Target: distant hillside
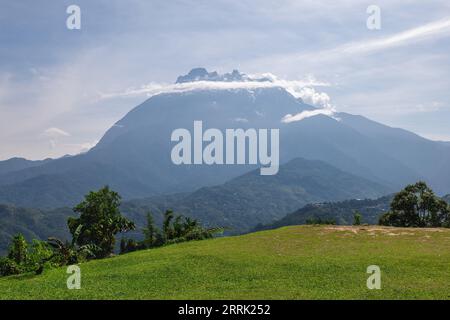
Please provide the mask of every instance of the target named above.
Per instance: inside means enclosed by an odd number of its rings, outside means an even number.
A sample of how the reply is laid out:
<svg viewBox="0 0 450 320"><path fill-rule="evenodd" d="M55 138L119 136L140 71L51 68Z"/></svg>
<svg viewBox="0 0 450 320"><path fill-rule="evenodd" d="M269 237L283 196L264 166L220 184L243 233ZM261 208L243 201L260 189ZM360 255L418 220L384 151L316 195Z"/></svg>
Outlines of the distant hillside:
<svg viewBox="0 0 450 320"><path fill-rule="evenodd" d="M48 159L35 161L27 160L23 158L11 158L11 159L0 161L0 175L2 175L13 172L25 169L39 166L49 162L53 160L52 159Z"/></svg>
<svg viewBox="0 0 450 320"><path fill-rule="evenodd" d="M29 240L36 238L37 239L46 239L50 236L56 236L63 239L69 238L69 233L66 224L67 218L73 214L72 210L68 208L59 209L48 211L44 211L36 209L20 208L8 205L0 205L0 255L5 253L12 238L16 233L21 233Z"/></svg>
<svg viewBox="0 0 450 320"><path fill-rule="evenodd" d="M176 196L171 195L169 199L165 196L155 197L127 202L127 206L139 208L142 212L143 207L160 214L169 208L186 215L200 219L204 223L214 226L222 226L231 228L231 232L236 233L247 231L260 223L266 223L282 217L292 211L307 204L328 201L335 201L353 198L376 198L389 193L390 189L384 186L342 171L320 161L314 161L297 158L280 167L279 174L272 176L261 176L258 169L234 179L222 185L202 188L194 192Z"/></svg>
<svg viewBox="0 0 450 320"><path fill-rule="evenodd" d="M333 202L309 204L294 212L289 214L284 217L269 224L263 225L259 225L253 230L266 230L273 229L285 226L306 224L308 220L315 220L319 219L326 220L334 220L339 225L350 225L353 223L354 213L357 211L361 213L362 217L362 223L373 224L378 224L379 217L384 213L390 209L390 204L394 196L395 195L389 195L373 200L372 199L358 200L354 199L337 202ZM450 204L450 194L442 198Z"/></svg>
<svg viewBox="0 0 450 320"><path fill-rule="evenodd" d="M289 214L282 218L276 221L266 225L260 225L255 228L255 230L262 230L273 229L285 226L306 224L309 219L335 220L337 225L351 225L353 222L353 218L356 211L360 212L362 216L362 223L374 224L378 223L379 216L389 210L393 196L386 196L375 200L365 199L367 200L347 200L339 202L331 202L325 203L309 204L294 212Z"/></svg>

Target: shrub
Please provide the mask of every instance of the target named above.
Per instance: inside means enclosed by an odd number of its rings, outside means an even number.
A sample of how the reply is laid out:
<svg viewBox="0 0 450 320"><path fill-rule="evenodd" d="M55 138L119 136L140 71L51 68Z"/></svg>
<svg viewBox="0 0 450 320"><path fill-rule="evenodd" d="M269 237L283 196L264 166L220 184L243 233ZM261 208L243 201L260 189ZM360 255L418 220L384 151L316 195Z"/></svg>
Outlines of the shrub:
<svg viewBox="0 0 450 320"><path fill-rule="evenodd" d="M0 260L0 276L6 276L19 274L23 272L23 270L20 265L19 265L13 260L9 258L5 257L1 257Z"/></svg>

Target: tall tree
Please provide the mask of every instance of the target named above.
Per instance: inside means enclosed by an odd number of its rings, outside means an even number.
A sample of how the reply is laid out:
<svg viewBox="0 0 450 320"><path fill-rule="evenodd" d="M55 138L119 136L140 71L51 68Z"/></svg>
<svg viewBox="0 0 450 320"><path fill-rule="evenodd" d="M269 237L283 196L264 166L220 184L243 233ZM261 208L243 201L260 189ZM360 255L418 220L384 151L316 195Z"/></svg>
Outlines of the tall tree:
<svg viewBox="0 0 450 320"><path fill-rule="evenodd" d="M413 185L409 185L403 190L396 194L391 204L391 210L382 216L379 223L385 225L403 227L450 227L450 207L446 202L435 195L433 191L429 188L425 182L419 182Z"/></svg>
<svg viewBox="0 0 450 320"><path fill-rule="evenodd" d="M18 234L13 237L9 250L8 254L8 258L14 261L14 262L19 265L25 263L27 259L28 249L28 245L26 240L22 234Z"/></svg>
<svg viewBox="0 0 450 320"><path fill-rule="evenodd" d="M172 221L174 217L174 214L172 210L166 210L164 214L163 229L163 233L164 241L167 241L174 238L174 233L172 225Z"/></svg>
<svg viewBox="0 0 450 320"><path fill-rule="evenodd" d="M147 223L146 228L143 229L144 237L144 243L145 247L150 248L159 245L161 241L161 235L159 230L155 225L153 217L150 211L147 214Z"/></svg>
<svg viewBox="0 0 450 320"><path fill-rule="evenodd" d="M92 191L87 195L83 201L73 209L80 214L80 218L69 218L68 221L69 230L76 239L77 245L81 246L88 245L94 245L99 249L95 254L98 259L110 255L113 251L115 243L115 234L135 229L134 223L122 216L119 208L121 199L118 193L111 190L106 186L96 192ZM77 235L76 233L80 231L79 226L82 225L81 232Z"/></svg>

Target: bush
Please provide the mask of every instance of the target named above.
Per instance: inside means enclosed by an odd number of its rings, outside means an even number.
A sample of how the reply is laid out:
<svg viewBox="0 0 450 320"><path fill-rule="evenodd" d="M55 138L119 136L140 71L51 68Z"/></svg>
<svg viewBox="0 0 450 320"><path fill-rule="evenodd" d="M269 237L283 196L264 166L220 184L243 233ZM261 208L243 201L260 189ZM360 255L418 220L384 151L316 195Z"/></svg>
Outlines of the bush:
<svg viewBox="0 0 450 320"><path fill-rule="evenodd" d="M353 225L357 226L361 225L362 215L357 210L354 215L354 218Z"/></svg>
<svg viewBox="0 0 450 320"><path fill-rule="evenodd" d="M20 265L19 265L13 260L9 258L5 257L1 257L0 260L0 276L6 276L19 274L23 272L23 270Z"/></svg>

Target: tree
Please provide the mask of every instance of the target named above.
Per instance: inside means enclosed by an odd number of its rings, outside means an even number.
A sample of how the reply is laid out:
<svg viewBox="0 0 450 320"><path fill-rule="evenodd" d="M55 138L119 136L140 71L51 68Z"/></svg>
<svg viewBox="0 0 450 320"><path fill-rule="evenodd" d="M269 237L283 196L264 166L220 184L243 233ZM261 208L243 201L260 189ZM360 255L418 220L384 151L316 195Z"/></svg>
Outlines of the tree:
<svg viewBox="0 0 450 320"><path fill-rule="evenodd" d="M83 229L83 225L79 225L73 234L71 242L61 240L57 238L53 237L48 238L47 244L53 249L53 255L47 259L42 262L44 262L52 260L56 260L56 263L61 266L75 264L85 260L89 258L95 258L95 253L101 251L96 245L92 244L87 244L79 246L77 243Z"/></svg>
<svg viewBox="0 0 450 320"><path fill-rule="evenodd" d="M23 235L19 233L13 237L12 242L10 246L8 254L8 258L12 260L18 265L25 264L27 259L28 247L27 241L26 240Z"/></svg>
<svg viewBox="0 0 450 320"><path fill-rule="evenodd" d="M353 225L357 226L361 225L362 216L360 212L356 210L354 214L354 220Z"/></svg>
<svg viewBox="0 0 450 320"><path fill-rule="evenodd" d="M144 239L144 245L147 249L148 248L154 247L160 245L162 241L162 236L159 230L155 225L153 217L150 211L147 214L147 223L146 228L143 229Z"/></svg>
<svg viewBox="0 0 450 320"><path fill-rule="evenodd" d="M383 215L380 219L379 224L384 225L402 227L450 227L450 207L446 202L435 195L433 191L429 188L425 182L417 182L416 184L407 186L404 190L396 194L392 202L390 211Z"/></svg>
<svg viewBox="0 0 450 320"><path fill-rule="evenodd" d="M163 244L179 243L180 242L205 239L212 238L215 234L223 232L223 228L204 228L197 220L186 217L182 215L174 216L174 214L171 210L167 210L164 215L163 230Z"/></svg>
<svg viewBox="0 0 450 320"><path fill-rule="evenodd" d="M76 240L76 244L80 246L93 245L97 247L96 257L101 258L109 256L113 251L115 244L115 235L121 232L126 232L135 228L134 223L122 216L119 208L121 199L118 193L111 190L106 186L96 192L92 191L87 195L83 201L74 208L74 211L80 213L80 218L74 218L72 217L68 219L68 227L73 236L80 225L84 226Z"/></svg>
<svg viewBox="0 0 450 320"><path fill-rule="evenodd" d="M12 239L7 257L0 258L0 275L4 276L29 272L41 273L44 269L44 265L52 255L52 252L46 242L38 240L33 240L30 247L22 234L17 234Z"/></svg>
<svg viewBox="0 0 450 320"><path fill-rule="evenodd" d="M164 241L167 241L173 239L174 235L174 232L171 224L174 217L174 214L172 210L166 210L164 214L163 229L163 235Z"/></svg>

